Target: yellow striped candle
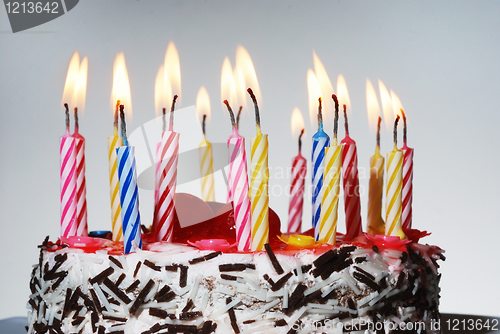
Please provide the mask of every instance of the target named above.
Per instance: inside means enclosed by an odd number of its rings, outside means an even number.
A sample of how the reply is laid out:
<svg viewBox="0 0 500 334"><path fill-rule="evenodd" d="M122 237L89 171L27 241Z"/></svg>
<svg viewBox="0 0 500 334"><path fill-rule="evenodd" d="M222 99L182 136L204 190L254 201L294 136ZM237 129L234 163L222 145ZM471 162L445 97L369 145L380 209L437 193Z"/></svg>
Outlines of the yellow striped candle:
<svg viewBox="0 0 500 334"><path fill-rule="evenodd" d="M206 140L205 126L206 120L206 114L204 114L203 117L202 127L203 131L203 140L200 144L199 147L200 169L201 177L202 199L205 201L215 201L214 190L213 164L212 151L212 147L211 143Z"/></svg>
<svg viewBox="0 0 500 334"><path fill-rule="evenodd" d="M248 91L254 103L256 117L257 135L251 138L251 177L249 193L251 204L251 251L258 251L264 250L264 244L269 243L269 205L268 184L269 180L268 159L268 136L261 133L259 110L255 96L249 87Z"/></svg>
<svg viewBox="0 0 500 334"><path fill-rule="evenodd" d="M382 215L382 207L384 166L385 161L380 152L380 129L381 117L378 117L377 141L375 153L370 160L370 169L368 211L368 222L367 231L372 235L385 235L385 224Z"/></svg>
<svg viewBox="0 0 500 334"><path fill-rule="evenodd" d="M123 241L121 209L119 194L119 182L117 168L117 159L116 148L123 146L122 138L118 136L118 109L121 101L117 101L116 111L115 112L114 135L108 137L108 153L109 165L110 187L111 209L112 235L113 241Z"/></svg>
<svg viewBox="0 0 500 334"><path fill-rule="evenodd" d="M399 116L397 116L394 127L394 149L387 154L387 167L386 171L387 175L386 196L386 215L385 234L391 236L398 236L402 239L407 238L402 230L401 220L402 208L402 181L403 152L397 149L397 125L399 120Z"/></svg>
<svg viewBox="0 0 500 334"><path fill-rule="evenodd" d="M317 240L332 245L336 245L336 234L338 215L338 210L340 187L340 181L342 162L342 153L343 149L342 145L338 145L337 139L337 135L339 112L339 106L337 97L334 93L332 96L335 104L334 131L332 146L325 148L324 168L323 184L321 198L321 207L319 223L316 226L315 236Z"/></svg>

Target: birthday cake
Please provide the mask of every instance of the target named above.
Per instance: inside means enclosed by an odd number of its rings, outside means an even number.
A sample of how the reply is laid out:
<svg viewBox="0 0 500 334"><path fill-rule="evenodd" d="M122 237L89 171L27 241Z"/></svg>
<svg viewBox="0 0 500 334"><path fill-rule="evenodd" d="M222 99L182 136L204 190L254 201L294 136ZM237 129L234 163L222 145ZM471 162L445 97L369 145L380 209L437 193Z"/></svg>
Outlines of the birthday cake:
<svg viewBox="0 0 500 334"><path fill-rule="evenodd" d="M397 237L363 235L351 242L342 243L341 239L336 247L315 243L305 235L276 238L279 234L277 216L271 211L271 237L263 252L237 252L234 246L226 243L206 245L192 231L213 231L203 237L223 237L228 231L234 233L231 210L224 216L183 229L176 223L174 231L180 243L148 242L146 237L142 248L124 256L121 244L103 239L81 238L80 242L68 243L62 238L55 243L45 240L41 245L39 263L34 266L30 283L31 293L28 304L28 333L332 333L392 333L401 330L417 333L439 333L438 322L439 287L438 260L444 260L443 251L439 247L419 244L417 239L425 234L408 232L409 240L401 240ZM185 244L187 238L193 240L190 247ZM212 224L221 226L218 231Z"/></svg>

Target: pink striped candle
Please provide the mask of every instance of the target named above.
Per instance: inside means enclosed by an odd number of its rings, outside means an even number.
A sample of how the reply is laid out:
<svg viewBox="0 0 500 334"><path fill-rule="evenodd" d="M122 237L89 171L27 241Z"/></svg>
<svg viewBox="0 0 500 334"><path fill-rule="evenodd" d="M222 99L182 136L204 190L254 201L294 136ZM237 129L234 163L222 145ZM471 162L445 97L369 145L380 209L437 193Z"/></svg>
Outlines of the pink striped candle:
<svg viewBox="0 0 500 334"><path fill-rule="evenodd" d="M288 218L288 228L287 233L292 234L301 233L301 229L303 208L303 197L305 185L305 178L307 171L307 163L305 158L301 154L301 138L304 133L304 129L303 128L299 136L299 148L298 155L293 160L292 165L291 178L292 180L290 190L289 215Z"/></svg>
<svg viewBox="0 0 500 334"><path fill-rule="evenodd" d="M88 236L87 213L86 190L85 165L85 139L79 132L78 111L75 107L75 127L73 137L75 141L76 154L75 152L76 160L76 206L77 236Z"/></svg>
<svg viewBox="0 0 500 334"><path fill-rule="evenodd" d="M70 135L69 128L70 123L69 118L69 112L68 105L64 103L66 118L66 132L60 139L60 179L61 201L61 236L64 237L77 236L76 209L76 202L75 198L76 194L76 167L75 144L75 139Z"/></svg>
<svg viewBox="0 0 500 334"><path fill-rule="evenodd" d="M352 240L357 236L362 233L362 229L359 182L358 174L357 149L355 141L349 136L348 123L346 109L346 105L343 104L345 121L345 138L340 142L343 146L342 159L342 173L344 197L346 228L346 234L344 237L344 241Z"/></svg>
<svg viewBox="0 0 500 334"><path fill-rule="evenodd" d="M171 242L173 237L173 229L175 210L174 201L177 176L177 170L179 147L179 133L173 132L173 115L177 94L173 99L170 115L169 130L162 133L162 140L159 147L159 162L160 166L158 170L157 178L158 190L157 200L155 206L155 212L153 225L153 229L156 241L164 241Z"/></svg>
<svg viewBox="0 0 500 334"><path fill-rule="evenodd" d="M232 110L227 100L224 100L230 115L233 131L228 140L229 158L228 189L230 189L231 199L233 203L234 217L235 221L237 246L239 251L246 251L250 249L251 243L251 204L248 195L249 186L248 181L246 161L245 140L239 135L238 131Z"/></svg>
<svg viewBox="0 0 500 334"><path fill-rule="evenodd" d="M401 109L402 114L404 123L403 132L403 140L404 144L402 150L404 155L403 162L403 170L402 211L402 225L403 229L412 229L412 202L413 184L412 186L413 178L413 161L414 149L407 146L407 127L406 116L403 110Z"/></svg>

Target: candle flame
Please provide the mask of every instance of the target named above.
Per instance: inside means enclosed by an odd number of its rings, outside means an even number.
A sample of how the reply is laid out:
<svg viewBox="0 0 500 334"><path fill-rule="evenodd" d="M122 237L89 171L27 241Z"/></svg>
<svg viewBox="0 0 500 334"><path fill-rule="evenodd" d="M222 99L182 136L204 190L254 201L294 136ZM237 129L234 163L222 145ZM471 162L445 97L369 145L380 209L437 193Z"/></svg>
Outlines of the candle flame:
<svg viewBox="0 0 500 334"><path fill-rule="evenodd" d="M207 121L210 121L211 111L209 95L205 87L203 85L199 90L197 95L196 102L196 109L198 117L200 120L202 119L204 114L207 115Z"/></svg>
<svg viewBox="0 0 500 334"><path fill-rule="evenodd" d="M121 104L125 106L125 111L131 119L132 111L132 105L131 100L130 85L126 66L125 59L123 52L117 54L114 64L113 77L113 82L111 98L111 109L114 113L115 109L117 100L119 100Z"/></svg>
<svg viewBox="0 0 500 334"><path fill-rule="evenodd" d="M351 105L349 96L346 83L344 78L342 74L341 73L338 77L337 82L337 97L339 101L340 106L340 110L343 110L342 107L345 103L347 112L351 112Z"/></svg>
<svg viewBox="0 0 500 334"><path fill-rule="evenodd" d="M331 97L334 93L334 89L323 64L313 49L313 56L314 70L319 84L321 89L323 119L325 124L326 122L334 124L333 123L334 107L334 103Z"/></svg>
<svg viewBox="0 0 500 334"><path fill-rule="evenodd" d="M155 114L160 115L163 108L170 110L170 108L174 95L178 96L176 103L177 108L180 104L181 94L181 79L179 55L176 47L174 43L170 42L167 47L165 55L164 62L158 70L155 82Z"/></svg>
<svg viewBox="0 0 500 334"><path fill-rule="evenodd" d="M399 98L394 92L392 89L390 91L394 116L395 117L399 115L401 118L402 116L400 109L401 111L401 109L405 110Z"/></svg>
<svg viewBox="0 0 500 334"><path fill-rule="evenodd" d="M296 138L297 137L299 136L301 131L304 127L304 121L303 116L300 110L296 107L295 107L292 112L291 121L291 127L292 137Z"/></svg>
<svg viewBox="0 0 500 334"><path fill-rule="evenodd" d="M368 115L369 127L372 132L376 132L377 128L378 120L379 115L380 117L380 109L376 93L374 87L369 79L367 77L366 82L366 97L367 109Z"/></svg>
<svg viewBox="0 0 500 334"><path fill-rule="evenodd" d="M310 69L308 69L307 74L308 99L309 101L309 111L311 124L314 129L318 123L318 98L321 97L321 88L315 73Z"/></svg>
<svg viewBox="0 0 500 334"><path fill-rule="evenodd" d="M69 65L61 104L68 103L71 108L78 107L80 114L83 113L85 106L87 80L88 66L88 57L86 56L80 61L79 53L75 52L72 57Z"/></svg>
<svg viewBox="0 0 500 334"><path fill-rule="evenodd" d="M255 70L252 60L247 50L242 46L238 44L236 51L234 75L235 82L237 93L237 98L240 103L246 110L253 109L253 105L248 96L247 89L251 88L260 106L262 106L262 97Z"/></svg>
<svg viewBox="0 0 500 334"><path fill-rule="evenodd" d="M223 106L223 110L226 110L225 106L222 102L227 99L231 107L235 109L238 104L235 81L231 64L228 57L226 57L223 62L221 74L221 100Z"/></svg>
<svg viewBox="0 0 500 334"><path fill-rule="evenodd" d="M391 130L393 129L394 117L394 113L392 103L392 99L389 93L389 92L383 82L379 79L378 82L382 108L383 112L386 129Z"/></svg>

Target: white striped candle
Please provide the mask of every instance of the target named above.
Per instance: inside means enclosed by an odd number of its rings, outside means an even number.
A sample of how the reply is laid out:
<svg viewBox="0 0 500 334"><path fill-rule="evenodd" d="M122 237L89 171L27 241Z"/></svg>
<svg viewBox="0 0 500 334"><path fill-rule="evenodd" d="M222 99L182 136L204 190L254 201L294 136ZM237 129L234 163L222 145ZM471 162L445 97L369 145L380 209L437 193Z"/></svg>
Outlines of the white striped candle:
<svg viewBox="0 0 500 334"><path fill-rule="evenodd" d="M75 108L75 128L73 136L75 140L76 174L76 199L77 207L76 211L77 229L77 235L82 236L88 236L87 213L86 188L85 167L85 138L79 133L78 112L77 108Z"/></svg>
<svg viewBox="0 0 500 334"><path fill-rule="evenodd" d="M407 146L407 133L406 116L403 110L401 109L402 114L404 123L403 134L403 138L404 144L402 148L403 154L404 155L403 162L403 179L402 202L402 227L405 229L412 229L412 214L413 178L413 163L414 149Z"/></svg>
<svg viewBox="0 0 500 334"><path fill-rule="evenodd" d="M305 186L305 178L307 171L307 164L306 160L301 153L301 138L304 132L303 128L299 137L299 150L298 155L294 158L292 162L291 179L290 196L288 218L288 233L291 234L301 233L302 223L303 204L304 196L303 197Z"/></svg>
<svg viewBox="0 0 500 334"><path fill-rule="evenodd" d="M60 185L61 195L60 199L61 203L60 209L61 213L61 236L64 237L77 236L76 209L76 170L75 139L70 135L69 128L69 112L67 104L65 104L66 110L66 132L60 139Z"/></svg>

